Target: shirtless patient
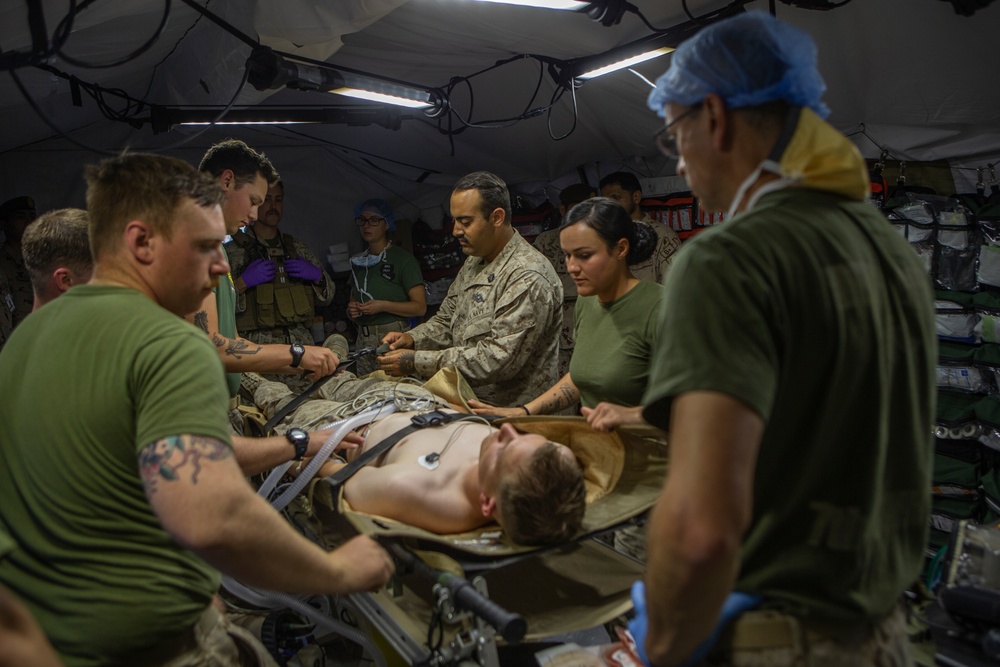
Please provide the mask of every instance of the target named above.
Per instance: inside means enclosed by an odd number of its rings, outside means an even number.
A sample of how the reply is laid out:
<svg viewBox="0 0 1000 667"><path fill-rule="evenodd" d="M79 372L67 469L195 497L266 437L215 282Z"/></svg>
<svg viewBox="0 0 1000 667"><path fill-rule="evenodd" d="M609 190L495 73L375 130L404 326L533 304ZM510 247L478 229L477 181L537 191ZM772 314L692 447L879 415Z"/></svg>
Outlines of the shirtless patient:
<svg viewBox="0 0 1000 667"><path fill-rule="evenodd" d="M513 542L534 545L557 543L570 539L580 528L585 508L585 490L582 471L570 448L535 434L522 434L507 423L498 429L478 421L462 421L421 429L406 436L381 457L357 471L344 485L345 499L358 511L380 515L439 534L465 532L494 521L499 523ZM365 445L347 453L350 460L411 423L413 412L392 414L375 423L365 433ZM327 464L321 474L329 474L344 464Z"/></svg>

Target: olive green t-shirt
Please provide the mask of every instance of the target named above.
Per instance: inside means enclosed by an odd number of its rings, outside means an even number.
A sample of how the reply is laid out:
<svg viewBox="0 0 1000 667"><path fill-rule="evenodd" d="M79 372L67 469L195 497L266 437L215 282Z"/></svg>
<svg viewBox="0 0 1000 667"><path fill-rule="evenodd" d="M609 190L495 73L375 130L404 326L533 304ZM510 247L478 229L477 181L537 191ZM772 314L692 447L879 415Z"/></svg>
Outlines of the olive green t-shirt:
<svg viewBox="0 0 1000 667"><path fill-rule="evenodd" d="M236 300L235 287L230 273L220 280L219 286L213 290L216 295L216 302L219 333L231 339L237 337L236 316ZM236 396L240 387L241 373L224 373L230 397ZM223 246L223 253L228 261L228 256Z"/></svg>
<svg viewBox="0 0 1000 667"><path fill-rule="evenodd" d="M581 404L585 407L593 407L601 401L609 401L630 407L639 405L648 382L651 355L660 327L659 312L664 290L660 284L640 280L629 292L607 304L602 304L596 296L579 297L576 302L574 334L575 346L570 364L570 375L581 396Z"/></svg>
<svg viewBox="0 0 1000 667"><path fill-rule="evenodd" d="M0 581L24 601L68 666L120 665L124 657L193 625L219 587L219 573L196 556L178 545L162 528L147 499L138 469L137 452L164 437L188 434L207 436L228 443L227 398L220 360L204 332L162 308L137 291L122 287L82 284L29 316L15 331L0 355L0 532L8 533L19 547L0 561Z"/></svg>
<svg viewBox="0 0 1000 667"><path fill-rule="evenodd" d="M406 302L410 300L409 291L414 287L422 284L423 280L420 268L414 256L405 250L394 245L389 245L381 262L371 267L361 267L352 265L352 298L358 301L381 300L397 302ZM371 325L386 324L407 318L386 312L371 315L358 317L356 321L359 325ZM359 289L366 291L370 296L361 296Z"/></svg>
<svg viewBox="0 0 1000 667"><path fill-rule="evenodd" d="M931 284L913 250L871 205L811 190L793 188L764 196L754 209L698 236L682 249L667 278L660 343L655 349L644 417L653 424L667 428L672 397L698 390L721 392L741 400L766 422L755 471L752 522L744 538L737 590L764 595L768 603L821 622L852 624L885 616L921 568L928 524L935 384L936 341Z"/></svg>

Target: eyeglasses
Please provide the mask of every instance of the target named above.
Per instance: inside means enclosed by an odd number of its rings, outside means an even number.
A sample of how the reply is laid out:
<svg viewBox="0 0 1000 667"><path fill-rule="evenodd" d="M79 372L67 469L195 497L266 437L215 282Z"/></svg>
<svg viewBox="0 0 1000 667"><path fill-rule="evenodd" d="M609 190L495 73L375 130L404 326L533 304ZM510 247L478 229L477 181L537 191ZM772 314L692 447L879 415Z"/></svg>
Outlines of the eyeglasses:
<svg viewBox="0 0 1000 667"><path fill-rule="evenodd" d="M381 217L372 217L368 218L362 217L358 217L354 219L358 227L362 227L366 226L376 227L387 221Z"/></svg>
<svg viewBox="0 0 1000 667"><path fill-rule="evenodd" d="M700 106L690 108L670 122L664 125L654 136L657 145L662 154L670 158L675 159L680 157L675 135L670 134L669 130L682 120L691 115L701 110L702 106Z"/></svg>

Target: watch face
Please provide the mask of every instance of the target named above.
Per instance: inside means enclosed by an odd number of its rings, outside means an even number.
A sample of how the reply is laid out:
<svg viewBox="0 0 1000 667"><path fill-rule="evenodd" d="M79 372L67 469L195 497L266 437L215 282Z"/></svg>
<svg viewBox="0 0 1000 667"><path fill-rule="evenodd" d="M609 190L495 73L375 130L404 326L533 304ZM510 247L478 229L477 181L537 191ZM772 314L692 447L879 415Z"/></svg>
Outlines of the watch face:
<svg viewBox="0 0 1000 667"><path fill-rule="evenodd" d="M286 437L290 443L294 446L295 452L295 460L300 460L307 452L309 440L309 436L307 432L298 428L291 428L286 433Z"/></svg>

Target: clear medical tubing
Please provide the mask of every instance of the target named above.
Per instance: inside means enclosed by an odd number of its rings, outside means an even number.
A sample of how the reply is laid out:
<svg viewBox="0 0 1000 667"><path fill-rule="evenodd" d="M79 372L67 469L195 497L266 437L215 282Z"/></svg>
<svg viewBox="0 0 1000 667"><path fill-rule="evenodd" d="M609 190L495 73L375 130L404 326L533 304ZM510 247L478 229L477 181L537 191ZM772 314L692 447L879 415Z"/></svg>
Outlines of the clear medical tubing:
<svg viewBox="0 0 1000 667"><path fill-rule="evenodd" d="M361 424L369 423L376 417L386 416L396 411L396 404L388 403L376 407L354 416L331 424L328 428L334 428L333 432L318 453L311 460L302 472L271 504L277 510L282 510L305 486L315 475L318 470L329 458L337 446L347 434ZM257 492L266 499L293 462L290 461L274 469Z"/></svg>

